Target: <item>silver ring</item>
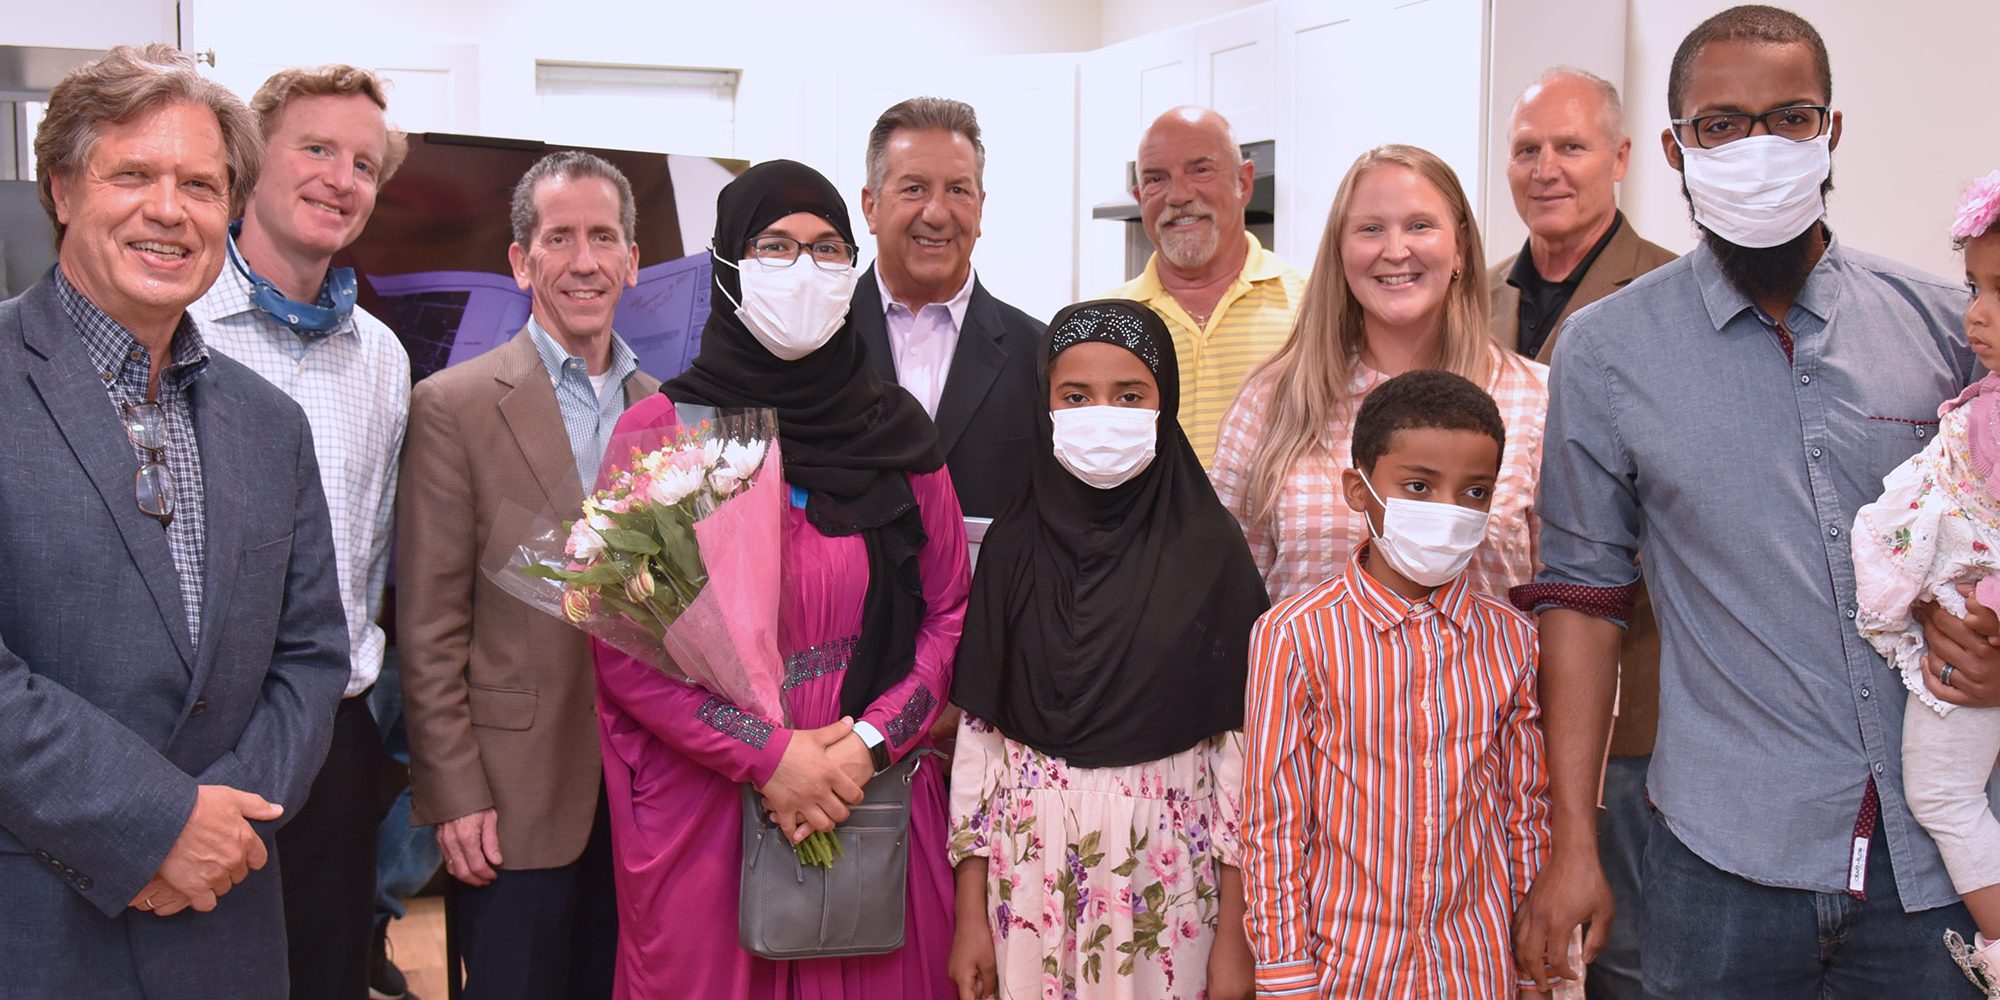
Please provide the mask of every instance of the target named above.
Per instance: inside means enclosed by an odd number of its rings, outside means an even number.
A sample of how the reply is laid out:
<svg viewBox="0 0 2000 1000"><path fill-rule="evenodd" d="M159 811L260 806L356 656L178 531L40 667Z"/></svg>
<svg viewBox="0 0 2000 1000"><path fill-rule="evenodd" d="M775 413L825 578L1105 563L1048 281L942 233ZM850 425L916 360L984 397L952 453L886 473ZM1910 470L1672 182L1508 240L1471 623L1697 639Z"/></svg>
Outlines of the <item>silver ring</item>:
<svg viewBox="0 0 2000 1000"><path fill-rule="evenodd" d="M1940 683L1947 687L1953 686L1951 680L1952 675L1955 670L1955 666L1949 663L1945 663L1942 668L1939 675Z"/></svg>

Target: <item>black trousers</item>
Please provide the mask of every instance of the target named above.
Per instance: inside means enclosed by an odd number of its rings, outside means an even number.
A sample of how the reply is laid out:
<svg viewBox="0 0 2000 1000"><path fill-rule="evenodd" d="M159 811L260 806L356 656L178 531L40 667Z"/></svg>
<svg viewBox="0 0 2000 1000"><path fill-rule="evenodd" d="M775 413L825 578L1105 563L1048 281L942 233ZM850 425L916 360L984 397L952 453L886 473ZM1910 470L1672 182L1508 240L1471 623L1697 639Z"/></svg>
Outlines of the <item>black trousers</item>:
<svg viewBox="0 0 2000 1000"><path fill-rule="evenodd" d="M367 967L374 926L377 828L381 818L388 760L365 696L343 699L336 711L329 753L303 804L282 803L293 816L277 834L292 1000L364 1000L368 996Z"/></svg>
<svg viewBox="0 0 2000 1000"><path fill-rule="evenodd" d="M484 888L455 883L451 897L451 913L461 944L465 973L463 1000L608 1000L612 995L617 926L607 801L600 789L595 822L584 851L575 862L559 868L540 870L498 870L496 879Z"/></svg>

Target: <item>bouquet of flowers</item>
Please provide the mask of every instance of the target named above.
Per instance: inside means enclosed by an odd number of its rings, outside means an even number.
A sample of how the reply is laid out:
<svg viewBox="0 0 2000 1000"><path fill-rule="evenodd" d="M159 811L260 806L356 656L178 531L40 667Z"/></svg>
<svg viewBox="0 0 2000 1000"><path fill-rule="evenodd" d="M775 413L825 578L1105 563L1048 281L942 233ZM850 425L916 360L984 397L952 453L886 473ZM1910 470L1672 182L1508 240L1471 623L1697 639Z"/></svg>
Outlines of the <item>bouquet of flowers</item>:
<svg viewBox="0 0 2000 1000"><path fill-rule="evenodd" d="M769 410L721 411L683 406L684 422L670 434L655 429L614 443L607 454L628 456L600 472L599 489L584 501L580 515L555 527L544 520L528 538L505 553L488 575L507 592L677 679L691 680L763 719L783 720L782 665L776 638L784 493L774 414ZM815 833L795 847L802 863L830 866L841 849L832 833ZM707 415L688 421L689 410Z"/></svg>

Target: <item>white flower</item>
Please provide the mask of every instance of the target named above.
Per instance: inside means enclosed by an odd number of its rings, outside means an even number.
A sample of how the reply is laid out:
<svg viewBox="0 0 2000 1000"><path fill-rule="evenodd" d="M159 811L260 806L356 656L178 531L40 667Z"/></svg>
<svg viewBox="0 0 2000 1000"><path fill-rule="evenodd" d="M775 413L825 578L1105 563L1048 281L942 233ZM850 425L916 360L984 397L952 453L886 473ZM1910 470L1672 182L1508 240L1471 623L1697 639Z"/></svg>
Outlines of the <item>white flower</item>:
<svg viewBox="0 0 2000 1000"><path fill-rule="evenodd" d="M705 468L713 469L721 459L725 444L720 438L710 438L702 441L702 463Z"/></svg>
<svg viewBox="0 0 2000 1000"><path fill-rule="evenodd" d="M700 487L703 473L700 468L679 469L668 467L654 476L649 487L647 499L654 503L668 505L678 503Z"/></svg>
<svg viewBox="0 0 2000 1000"><path fill-rule="evenodd" d="M728 467L737 479L747 481L762 462L766 449L766 442L760 439L755 441L731 442L723 449L722 464Z"/></svg>
<svg viewBox="0 0 2000 1000"><path fill-rule="evenodd" d="M591 562L596 560L604 550L603 540L587 519L577 521L573 524L567 543L568 554L578 562ZM593 514L592 518L602 517ZM611 523L605 518L607 526Z"/></svg>

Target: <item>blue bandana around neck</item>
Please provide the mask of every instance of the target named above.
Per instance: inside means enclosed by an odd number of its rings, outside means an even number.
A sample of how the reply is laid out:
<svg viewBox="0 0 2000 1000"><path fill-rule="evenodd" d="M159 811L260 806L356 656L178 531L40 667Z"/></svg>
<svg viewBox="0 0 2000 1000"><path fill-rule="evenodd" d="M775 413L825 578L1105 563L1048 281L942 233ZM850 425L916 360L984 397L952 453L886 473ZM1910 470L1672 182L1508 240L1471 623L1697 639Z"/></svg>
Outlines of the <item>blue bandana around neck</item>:
<svg viewBox="0 0 2000 1000"><path fill-rule="evenodd" d="M324 335L348 319L355 305L358 287L352 268L329 268L316 303L302 303L287 298L267 279L256 273L241 255L236 242L242 227L242 220L230 224L229 256L233 264L251 285L250 302L274 320L302 336Z"/></svg>

